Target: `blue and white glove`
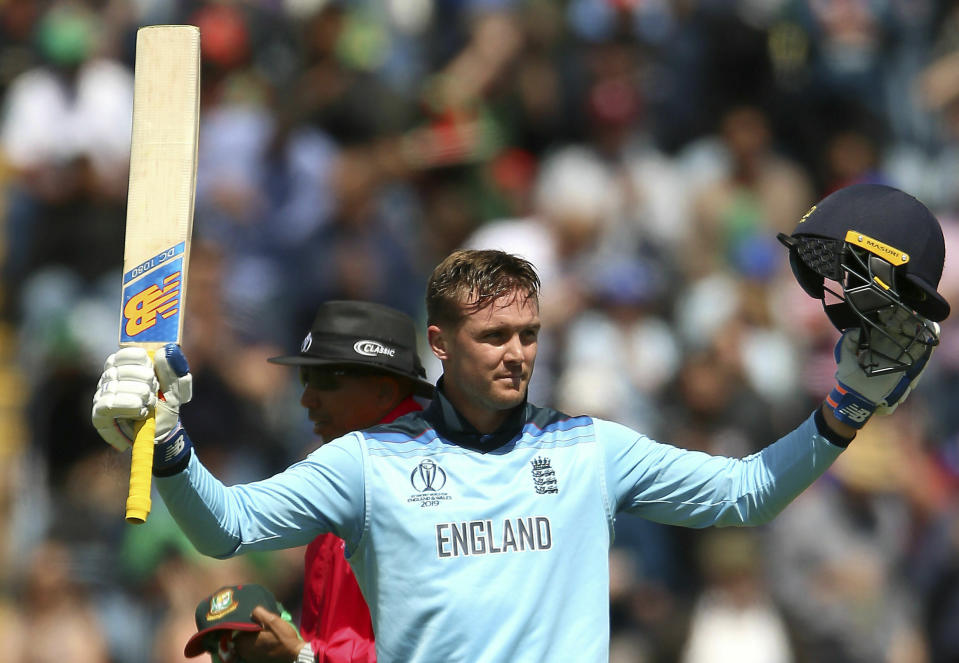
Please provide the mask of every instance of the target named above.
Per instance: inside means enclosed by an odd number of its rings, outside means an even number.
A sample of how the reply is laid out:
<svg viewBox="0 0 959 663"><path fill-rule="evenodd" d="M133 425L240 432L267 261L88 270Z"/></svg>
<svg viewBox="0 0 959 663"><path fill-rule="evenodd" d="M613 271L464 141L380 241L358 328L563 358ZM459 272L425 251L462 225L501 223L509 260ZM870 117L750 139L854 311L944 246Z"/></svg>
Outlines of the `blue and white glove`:
<svg viewBox="0 0 959 663"><path fill-rule="evenodd" d="M121 452L131 447L135 436L137 422L144 420L155 409L156 428L153 473L161 476L178 471L188 459L192 445L179 420L179 406L192 398L192 379L186 359L178 345L169 344L156 352L152 362L146 350L136 347L122 348L107 358L93 399L92 422L103 439Z"/></svg>
<svg viewBox="0 0 959 663"><path fill-rule="evenodd" d="M837 364L836 385L825 400L838 420L857 429L861 429L873 414L890 415L906 398L918 382L927 365L936 343L922 344L916 342L911 348L911 366L904 371L868 376L860 364L858 356L859 328L846 331L836 345L835 356ZM878 368L883 368L883 362L891 367L892 363L881 355L898 356L900 348L896 341L906 345L914 330L907 334L903 331L904 317L895 316L884 322L884 328L896 342L875 332L872 339L875 351L871 358L879 363ZM940 332L938 323L922 320L937 343Z"/></svg>

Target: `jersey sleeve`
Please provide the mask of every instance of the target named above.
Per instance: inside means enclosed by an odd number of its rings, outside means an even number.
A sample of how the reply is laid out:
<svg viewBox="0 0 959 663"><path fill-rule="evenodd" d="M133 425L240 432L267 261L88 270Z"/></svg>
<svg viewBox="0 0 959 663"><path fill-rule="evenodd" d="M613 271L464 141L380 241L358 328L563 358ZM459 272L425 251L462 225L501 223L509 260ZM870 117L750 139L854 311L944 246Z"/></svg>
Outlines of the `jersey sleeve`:
<svg viewBox="0 0 959 663"><path fill-rule="evenodd" d="M606 421L594 420L596 436L604 455L607 491L610 502L616 511L627 511L660 523L692 527L758 525L770 520L826 470L843 450L819 434L811 415L798 428L759 452L741 459L709 455L654 441L624 426Z"/></svg>
<svg viewBox="0 0 959 663"><path fill-rule="evenodd" d="M365 520L364 457L359 437L351 434L320 447L306 458L273 477L252 483L226 486L209 472L194 453L184 471L170 477L155 477L157 489L175 520L199 552L210 556L222 558L253 550L271 550L305 545L320 533L332 532L349 542L354 541L362 534Z"/></svg>

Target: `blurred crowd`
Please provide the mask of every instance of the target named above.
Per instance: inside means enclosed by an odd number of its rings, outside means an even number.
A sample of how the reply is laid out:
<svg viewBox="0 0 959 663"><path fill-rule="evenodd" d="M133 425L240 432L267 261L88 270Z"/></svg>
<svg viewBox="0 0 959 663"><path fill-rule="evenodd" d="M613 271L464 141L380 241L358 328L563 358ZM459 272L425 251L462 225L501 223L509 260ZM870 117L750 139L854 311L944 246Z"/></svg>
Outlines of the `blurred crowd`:
<svg viewBox="0 0 959 663"><path fill-rule="evenodd" d="M295 615L300 597L302 549L222 561L199 557L179 533L156 496L146 525L124 523L129 458L104 445L89 422L90 399L104 358L116 348L137 27L187 22L201 27L203 56L199 167L184 346L197 392L182 414L205 464L228 483L254 480L284 468L315 446L294 374L264 359L297 348L320 300L349 297L391 304L424 323L423 290L432 266L457 247L502 248L531 258L543 279L543 334L531 398L541 404L615 420L679 446L734 456L751 454L798 424L830 390L837 332L795 283L775 233L790 232L811 204L837 188L858 181L886 182L918 196L938 215L946 235L947 259L940 292L959 303L959 1L937 0L5 0L0 3L0 590L0 658L9 663L171 663L181 661L197 601L222 585L252 580L269 586ZM686 530L620 517L610 561L613 663L940 663L959 661L959 332L954 316L943 324L942 343L914 396L890 418L873 420L835 466L770 525L752 530Z"/></svg>

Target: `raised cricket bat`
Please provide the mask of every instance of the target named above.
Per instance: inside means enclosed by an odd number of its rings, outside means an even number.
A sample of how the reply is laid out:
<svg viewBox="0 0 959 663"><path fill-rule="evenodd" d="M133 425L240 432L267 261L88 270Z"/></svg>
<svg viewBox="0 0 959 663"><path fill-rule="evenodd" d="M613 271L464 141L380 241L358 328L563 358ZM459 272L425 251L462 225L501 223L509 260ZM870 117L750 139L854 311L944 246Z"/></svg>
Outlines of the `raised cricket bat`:
<svg viewBox="0 0 959 663"><path fill-rule="evenodd" d="M119 345L145 347L151 354L168 343L181 342L194 208L199 118L200 36L198 27L186 25L159 25L140 28L137 33L132 134L124 254ZM133 445L126 521L136 524L144 523L150 511L155 420L153 412L139 428Z"/></svg>

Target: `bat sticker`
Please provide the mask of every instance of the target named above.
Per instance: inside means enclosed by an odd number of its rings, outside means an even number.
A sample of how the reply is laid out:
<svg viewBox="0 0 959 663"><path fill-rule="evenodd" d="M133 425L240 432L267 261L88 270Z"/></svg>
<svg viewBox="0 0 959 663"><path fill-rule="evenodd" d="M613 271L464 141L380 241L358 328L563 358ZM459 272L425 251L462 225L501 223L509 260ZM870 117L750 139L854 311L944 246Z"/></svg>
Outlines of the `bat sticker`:
<svg viewBox="0 0 959 663"><path fill-rule="evenodd" d="M144 262L126 273L123 282L121 343L132 342L162 342L176 339L178 334L183 264L184 243L180 243Z"/></svg>

